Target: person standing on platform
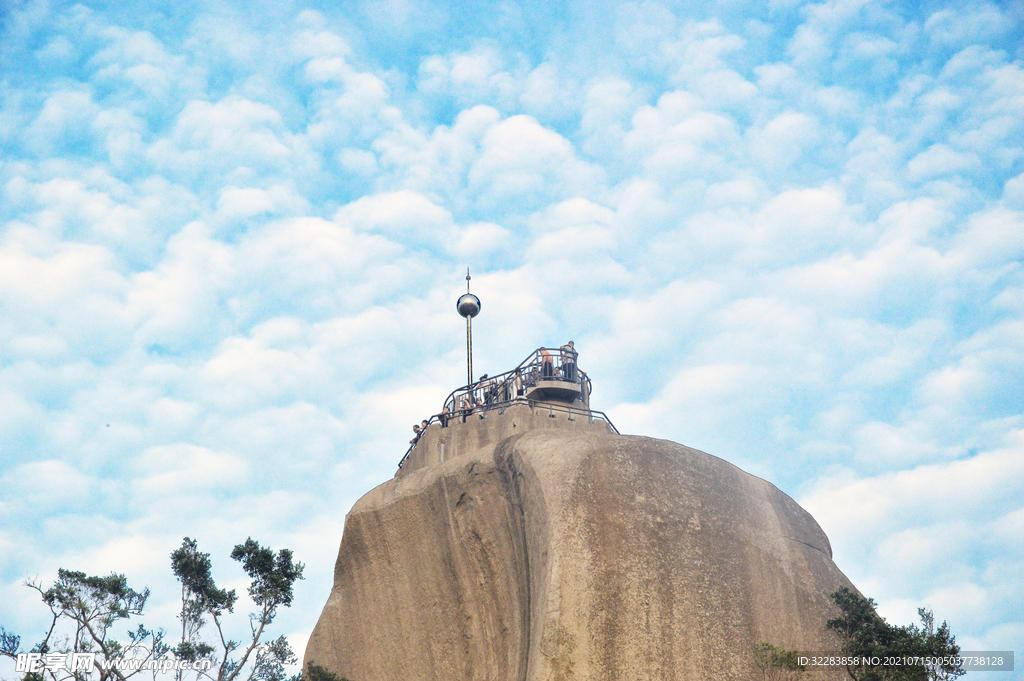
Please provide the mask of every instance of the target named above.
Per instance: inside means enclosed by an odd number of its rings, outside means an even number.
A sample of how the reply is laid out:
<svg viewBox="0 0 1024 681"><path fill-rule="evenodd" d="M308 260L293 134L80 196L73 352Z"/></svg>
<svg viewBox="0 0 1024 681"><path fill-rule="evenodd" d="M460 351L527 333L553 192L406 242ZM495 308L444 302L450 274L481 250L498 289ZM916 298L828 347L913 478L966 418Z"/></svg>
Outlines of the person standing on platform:
<svg viewBox="0 0 1024 681"><path fill-rule="evenodd" d="M525 389L524 380L521 369L517 368L512 383L512 400L525 395Z"/></svg>
<svg viewBox="0 0 1024 681"><path fill-rule="evenodd" d="M541 364L541 380L547 379L553 377L554 372L553 367L552 357L546 348L540 348Z"/></svg>
<svg viewBox="0 0 1024 681"><path fill-rule="evenodd" d="M568 343L560 347L561 359L561 373L564 380L576 381L576 362L577 354L574 348L574 343L571 339Z"/></svg>

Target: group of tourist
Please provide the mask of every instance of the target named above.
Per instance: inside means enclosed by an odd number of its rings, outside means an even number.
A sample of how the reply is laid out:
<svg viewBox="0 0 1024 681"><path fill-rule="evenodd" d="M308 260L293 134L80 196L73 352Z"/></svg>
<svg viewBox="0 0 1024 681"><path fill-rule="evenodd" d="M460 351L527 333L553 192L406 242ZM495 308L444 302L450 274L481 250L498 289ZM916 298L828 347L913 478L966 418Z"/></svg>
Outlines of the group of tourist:
<svg viewBox="0 0 1024 681"><path fill-rule="evenodd" d="M556 358L545 347L539 350L539 367L535 365L517 369L500 382L486 374L482 375L476 384L469 386L466 392L456 396L453 403L454 411L446 404L443 409L436 417L442 427L447 427L450 418L465 418L472 414L477 413L481 419L485 418L485 413L492 405L511 401L525 395L528 388L536 384L540 380L559 380L578 381L576 360L578 356L572 340L559 348ZM413 426L414 435L409 444L415 446L419 439L426 430L434 417Z"/></svg>
<svg viewBox="0 0 1024 681"><path fill-rule="evenodd" d="M413 427L414 437L410 441L410 445L415 445L418 441L421 436L426 430L429 424L429 420L423 420L418 424L414 424Z"/></svg>

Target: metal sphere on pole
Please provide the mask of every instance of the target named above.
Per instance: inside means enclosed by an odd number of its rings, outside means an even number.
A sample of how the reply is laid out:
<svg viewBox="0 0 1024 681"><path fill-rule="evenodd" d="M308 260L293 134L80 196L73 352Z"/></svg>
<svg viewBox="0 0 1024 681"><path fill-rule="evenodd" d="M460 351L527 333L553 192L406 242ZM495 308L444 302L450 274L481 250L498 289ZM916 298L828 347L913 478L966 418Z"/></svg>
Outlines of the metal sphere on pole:
<svg viewBox="0 0 1024 681"><path fill-rule="evenodd" d="M468 267L466 276L467 286L467 293L462 295L457 302L457 309L460 315L466 318L467 324L467 387L473 386L472 371L472 339L471 322L472 318L478 315L481 309L481 302L478 297L470 293L470 276Z"/></svg>

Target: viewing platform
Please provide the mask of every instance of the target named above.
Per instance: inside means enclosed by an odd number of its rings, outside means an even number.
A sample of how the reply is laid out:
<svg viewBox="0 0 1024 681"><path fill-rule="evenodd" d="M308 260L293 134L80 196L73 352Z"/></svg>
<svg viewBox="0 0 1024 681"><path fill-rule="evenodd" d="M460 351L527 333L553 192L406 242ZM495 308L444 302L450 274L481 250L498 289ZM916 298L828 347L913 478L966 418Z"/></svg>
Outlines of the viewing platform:
<svg viewBox="0 0 1024 681"><path fill-rule="evenodd" d="M589 410L591 382L586 373L579 370L577 364L578 353L564 348L539 348L514 369L492 377L485 375L477 383L454 390L445 401L444 406L450 414L461 413L513 401L519 398L535 401L552 401Z"/></svg>
<svg viewBox="0 0 1024 681"><path fill-rule="evenodd" d="M571 345L558 348L539 348L513 369L492 377L485 375L476 383L456 389L446 398L442 412L427 419L427 426L420 431L399 463L399 474L410 467L415 468L444 460L446 451L454 451L451 446L457 439L470 447L513 435L525 428L550 427L556 423L574 428L590 429L594 425L603 432L619 433L605 413L590 409L591 379L577 367L578 354Z"/></svg>

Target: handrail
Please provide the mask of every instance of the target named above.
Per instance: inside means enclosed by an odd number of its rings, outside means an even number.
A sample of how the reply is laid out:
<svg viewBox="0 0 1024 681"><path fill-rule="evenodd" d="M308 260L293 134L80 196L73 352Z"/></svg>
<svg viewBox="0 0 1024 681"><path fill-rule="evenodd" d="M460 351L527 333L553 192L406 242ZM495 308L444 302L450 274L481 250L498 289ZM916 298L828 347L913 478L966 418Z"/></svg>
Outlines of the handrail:
<svg viewBox="0 0 1024 681"><path fill-rule="evenodd" d="M525 403L533 409L540 404L553 416L554 410L571 415L575 413L606 421L615 433L620 434L605 413L589 409L589 397L592 386L591 379L577 366L578 354L572 348L564 346L560 348L541 347L535 350L514 369L459 388L451 392L445 400L443 413L431 416L427 421L427 426L438 421L445 427L448 421L459 418L463 423L469 415L482 413L495 409L501 409L501 414L510 404ZM580 408L562 403L554 403L528 399L528 390L542 382L568 383L578 387L586 408ZM399 470L415 447L421 436L417 434L399 463Z"/></svg>
<svg viewBox="0 0 1024 681"><path fill-rule="evenodd" d="M458 420L464 423L468 417L474 414L479 414L499 408L501 414L510 406L517 404L527 404L535 414L536 409L547 410L553 418L553 412L568 413L571 421L572 414L576 414L605 421L615 434L621 434L604 412L574 407L561 403L556 403L519 398L508 402L493 403L488 405L480 405L470 411L447 415L447 421ZM400 470L416 446L420 436L416 436L397 466ZM427 427L436 422L442 423L443 427L447 427L447 422L442 420L442 415L437 414L430 417L427 421ZM426 428L419 432L424 432Z"/></svg>
<svg viewBox="0 0 1024 681"><path fill-rule="evenodd" d="M578 385L585 399L591 393L592 383L586 373L578 369L577 363L578 353L557 348L541 347L534 351L514 369L452 391L443 404L451 414L461 411L495 403L509 402L524 395L527 390L542 380L564 382Z"/></svg>

